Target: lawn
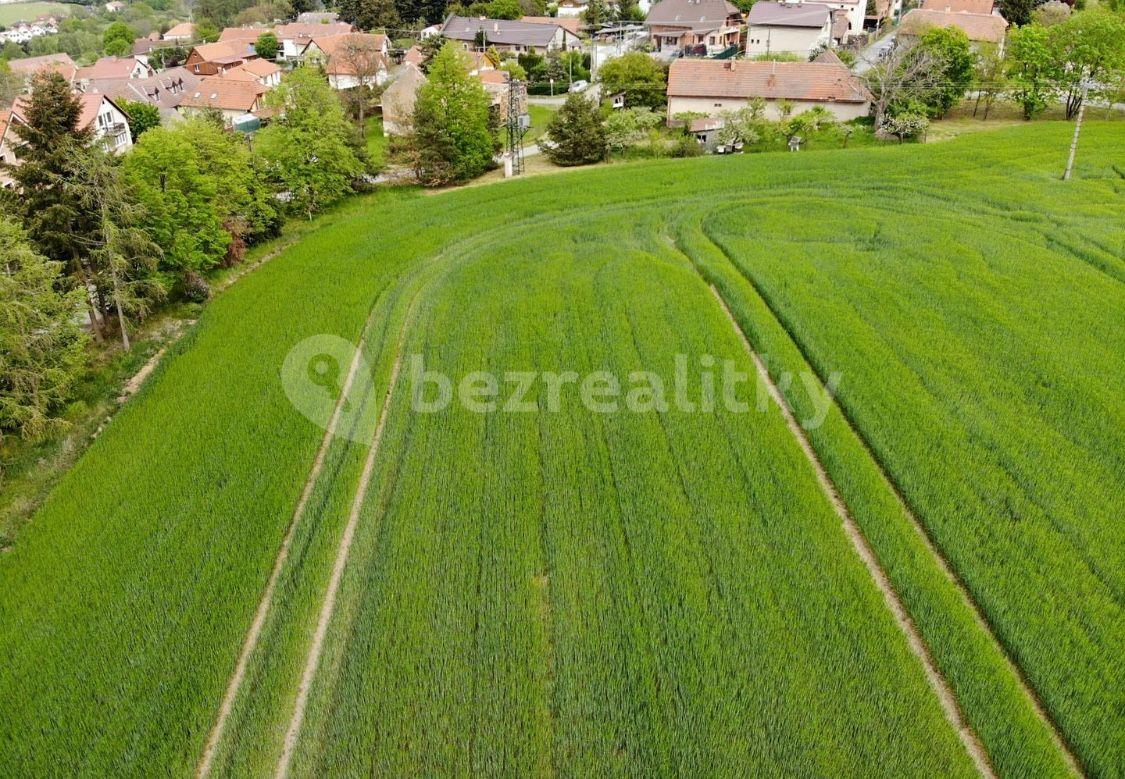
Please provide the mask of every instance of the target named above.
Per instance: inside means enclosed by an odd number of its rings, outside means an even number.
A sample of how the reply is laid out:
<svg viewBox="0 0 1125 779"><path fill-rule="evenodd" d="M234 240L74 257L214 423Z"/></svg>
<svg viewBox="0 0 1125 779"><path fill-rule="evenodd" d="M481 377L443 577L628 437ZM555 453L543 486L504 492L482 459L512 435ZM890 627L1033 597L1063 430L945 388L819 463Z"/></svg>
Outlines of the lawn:
<svg viewBox="0 0 1125 779"><path fill-rule="evenodd" d="M1089 122L1072 182L1059 181L1072 125L1045 122L933 144L626 163L426 196L408 189L359 197L325 217L291 248L223 293L65 477L0 560L0 775L195 773L243 642L292 522L292 540L210 766L215 775L266 775L282 761L298 776L359 774L776 775L971 776L974 764L778 408L594 412L566 390L556 411L542 382L530 387L528 412L414 411L412 355L455 380L473 371L648 373L674 386L680 358L697 367L709 356L751 373L743 332L800 419L824 418L806 435L997 775L1054 776L1068 772L1055 728L1088 774L1113 776L1125 762L1119 664L1125 653L1125 532L1115 519L1125 501L1125 344L1119 125ZM360 343L373 391L349 396L343 434L331 439L290 405L281 379L287 353L306 338L325 333ZM698 398L706 383L693 366L685 386ZM835 388L837 403L817 410L824 384Z"/></svg>
<svg viewBox="0 0 1125 779"><path fill-rule="evenodd" d="M30 22L43 15L66 16L71 12L72 5L68 4L52 2L21 2L0 5L0 25L9 26L20 21Z"/></svg>
<svg viewBox="0 0 1125 779"><path fill-rule="evenodd" d="M366 139L366 150L374 169L381 169L385 164L388 139L383 133L382 118L377 115L367 118L365 127Z"/></svg>
<svg viewBox="0 0 1125 779"><path fill-rule="evenodd" d="M543 135L550 120L558 110L558 106L534 104L530 104L528 108L531 122L530 126L524 137L524 141L529 144L534 142Z"/></svg>

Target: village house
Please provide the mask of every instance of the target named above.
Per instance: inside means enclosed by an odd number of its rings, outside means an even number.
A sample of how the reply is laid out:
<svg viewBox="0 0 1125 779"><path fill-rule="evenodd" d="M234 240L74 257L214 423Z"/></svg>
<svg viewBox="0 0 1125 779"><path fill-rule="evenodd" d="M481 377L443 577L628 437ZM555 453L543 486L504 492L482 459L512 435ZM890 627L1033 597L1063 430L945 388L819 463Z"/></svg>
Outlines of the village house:
<svg viewBox="0 0 1125 779"><path fill-rule="evenodd" d="M317 65L323 69L332 88L339 90L351 89L361 85L380 86L386 82L388 73L389 47L387 36L381 34L350 33L313 39L307 47L302 59L306 64Z"/></svg>
<svg viewBox="0 0 1125 779"><path fill-rule="evenodd" d="M69 83L74 83L77 66L67 53L59 53L19 59L9 60L9 67L13 73L21 75L28 81L37 73L41 71L48 71L58 73Z"/></svg>
<svg viewBox="0 0 1125 779"><path fill-rule="evenodd" d="M202 76L214 75L241 64L246 61L258 58L253 46L253 41L241 40L229 40L197 45L192 48L184 64L192 73Z"/></svg>
<svg viewBox="0 0 1125 779"><path fill-rule="evenodd" d="M76 86L87 91L83 85L100 80L135 79L147 78L155 75L155 71L144 59L135 57L102 57L92 65L78 68L75 77Z"/></svg>
<svg viewBox="0 0 1125 779"><path fill-rule="evenodd" d="M305 50L314 38L327 37L345 34L354 31L350 24L340 22L326 23L295 23L277 25L273 30L281 45L278 54L278 60L295 61L301 58Z"/></svg>
<svg viewBox="0 0 1125 779"><path fill-rule="evenodd" d="M907 12L900 23L898 35L903 38L919 37L929 29L954 27L962 30L976 49L995 47L999 56L1003 55L1006 31L1008 23L1001 15L993 13L984 14L960 11L930 10L919 8Z"/></svg>
<svg viewBox="0 0 1125 779"><path fill-rule="evenodd" d="M23 21L16 22L0 33L0 43L8 41L18 44L27 42L35 38L58 33L58 21L52 16L42 16L31 22Z"/></svg>
<svg viewBox="0 0 1125 779"><path fill-rule="evenodd" d="M537 24L550 24L563 27L576 36L581 36L581 29L582 23L580 19L576 18L561 18L545 16L522 16L519 21L524 23Z"/></svg>
<svg viewBox="0 0 1125 779"><path fill-rule="evenodd" d="M269 91L267 87L255 81L232 79L221 76L211 76L201 80L194 91L185 93L178 109L183 116L193 116L208 110L217 110L229 127L249 117L261 117L264 111L263 95Z"/></svg>
<svg viewBox="0 0 1125 779"><path fill-rule="evenodd" d="M103 79L91 81L84 85L84 92L91 94L103 94L115 101L122 100L143 102L156 106L164 119L176 116L176 110L187 91L196 89L202 78L183 67L177 67L164 70L150 77L135 79Z"/></svg>
<svg viewBox="0 0 1125 779"><path fill-rule="evenodd" d="M969 13L987 15L994 13L994 0L924 0L920 7L924 10L959 13Z"/></svg>
<svg viewBox="0 0 1125 779"><path fill-rule="evenodd" d="M253 59L221 72L218 77L229 79L254 82L270 89L280 84L282 70L280 66L273 62L261 59Z"/></svg>
<svg viewBox="0 0 1125 779"><path fill-rule="evenodd" d="M413 126L413 114L417 93L421 86L426 83L426 77L420 68L410 63L405 63L396 69L389 84L381 96L383 130L386 135L403 136L411 133Z"/></svg>
<svg viewBox="0 0 1125 779"><path fill-rule="evenodd" d="M125 114L113 100L103 94L76 94L81 107L77 124L78 128L91 130L95 141L112 154L122 154L132 147L132 141ZM14 166L19 162L15 149L20 143L13 126L26 123L25 115L29 98L20 96L9 110L0 112L0 160ZM11 187L11 178L0 171L0 186Z"/></svg>
<svg viewBox="0 0 1125 779"><path fill-rule="evenodd" d="M669 122L674 121L676 116L687 113L719 118L723 113L742 109L751 99L760 98L766 103L765 118L776 120L781 117L777 102L785 100L795 114L821 105L842 122L867 115L870 109L871 95L861 81L834 56L820 61L809 62L679 59L672 63L667 86Z"/></svg>
<svg viewBox="0 0 1125 779"><path fill-rule="evenodd" d="M194 39L194 25L190 22L184 22L175 25L167 30L161 37L162 40L171 42L182 43L189 42Z"/></svg>
<svg viewBox="0 0 1125 779"><path fill-rule="evenodd" d="M663 0L651 8L644 22L656 51L668 54L684 53L697 54L716 54L739 44L744 20L738 8L726 0Z"/></svg>
<svg viewBox="0 0 1125 779"><path fill-rule="evenodd" d="M806 60L816 49L828 47L832 41L833 13L827 5L816 3L794 2L787 0L780 2L759 1L755 3L748 15L746 54L750 57L779 54L791 54Z"/></svg>
<svg viewBox="0 0 1125 779"><path fill-rule="evenodd" d="M222 30L219 37L219 42L243 41L252 43L256 41L262 34L273 31L272 28L263 26L250 26L246 27L227 27Z"/></svg>
<svg viewBox="0 0 1125 779"><path fill-rule="evenodd" d="M450 14L442 28L442 34L448 39L457 41L468 51L494 49L501 52L545 54L554 51L565 51L581 45L581 38L568 28L557 23L537 23L464 17Z"/></svg>

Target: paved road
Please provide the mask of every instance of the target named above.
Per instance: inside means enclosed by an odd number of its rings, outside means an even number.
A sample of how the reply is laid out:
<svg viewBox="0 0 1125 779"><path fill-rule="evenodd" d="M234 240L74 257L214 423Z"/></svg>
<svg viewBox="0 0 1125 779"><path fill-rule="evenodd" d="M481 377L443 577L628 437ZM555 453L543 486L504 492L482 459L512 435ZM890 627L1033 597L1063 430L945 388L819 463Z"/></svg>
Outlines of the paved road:
<svg viewBox="0 0 1125 779"><path fill-rule="evenodd" d="M877 40L865 48L861 51L853 69L856 74L862 74L871 69L874 64L878 62L882 54L891 48L894 42L896 33L892 32L886 36Z"/></svg>

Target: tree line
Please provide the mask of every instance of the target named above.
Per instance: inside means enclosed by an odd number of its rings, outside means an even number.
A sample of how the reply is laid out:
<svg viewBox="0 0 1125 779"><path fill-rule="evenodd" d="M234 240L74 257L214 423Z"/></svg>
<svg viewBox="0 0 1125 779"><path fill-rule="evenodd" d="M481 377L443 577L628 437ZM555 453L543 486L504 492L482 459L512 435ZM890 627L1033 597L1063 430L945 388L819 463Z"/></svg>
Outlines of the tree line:
<svg viewBox="0 0 1125 779"><path fill-rule="evenodd" d="M209 297L208 272L240 263L248 246L277 234L285 217L309 218L361 185L368 166L362 135L346 117L340 101L315 67L293 70L267 97L267 110L276 117L252 139L226 129L218 114L209 111L168 128L153 127L138 135L134 147L120 158L105 151L89 126L80 126L81 105L65 80L53 72L36 75L21 120L12 124L17 162L3 165L14 186L0 194L0 424L0 435L41 436L58 424L57 413L85 368L86 342L119 339L127 348L133 328L159 307L173 301L201 301Z"/></svg>

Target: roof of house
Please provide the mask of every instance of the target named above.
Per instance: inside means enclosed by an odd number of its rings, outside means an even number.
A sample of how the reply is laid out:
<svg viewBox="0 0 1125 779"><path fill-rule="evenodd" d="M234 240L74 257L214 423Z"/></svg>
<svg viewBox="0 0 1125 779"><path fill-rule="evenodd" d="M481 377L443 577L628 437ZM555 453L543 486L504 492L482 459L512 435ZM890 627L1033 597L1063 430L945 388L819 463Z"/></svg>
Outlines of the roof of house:
<svg viewBox="0 0 1125 779"><path fill-rule="evenodd" d="M244 39L236 39L197 45L192 50L206 62L234 62L249 57L256 56L252 42Z"/></svg>
<svg viewBox="0 0 1125 779"><path fill-rule="evenodd" d="M275 63L261 58L258 58L245 61L234 68L228 70L223 74L229 76L231 72L236 70L241 71L255 78L265 78L280 72L283 69Z"/></svg>
<svg viewBox="0 0 1125 779"><path fill-rule="evenodd" d="M922 35L927 29L956 27L964 31L971 41L989 42L996 43L1003 40L1008 23L1002 16L991 14L980 14L961 12L953 12L913 9L904 15L898 31L903 35Z"/></svg>
<svg viewBox="0 0 1125 779"><path fill-rule="evenodd" d="M416 96L418 90L426 81L426 76L419 68L411 64L404 64L392 74L392 80L383 93L380 99L383 110L384 119L394 121L407 121L412 114Z"/></svg>
<svg viewBox="0 0 1125 779"><path fill-rule="evenodd" d="M233 80L218 76L211 76L201 80L194 91L186 92L181 102L181 107L205 108L215 108L223 110L233 110L250 111L255 107L260 96L268 90L263 85L249 81Z"/></svg>
<svg viewBox="0 0 1125 779"><path fill-rule="evenodd" d="M190 40L194 35L194 25L190 22L183 22L170 27L163 35L164 40L185 38Z"/></svg>
<svg viewBox="0 0 1125 779"><path fill-rule="evenodd" d="M270 27L250 26L248 27L232 27L224 28L220 34L219 39L220 42L238 41L256 41L262 34L273 31Z"/></svg>
<svg viewBox="0 0 1125 779"><path fill-rule="evenodd" d="M324 52L328 59L325 65L325 72L329 75L358 75L356 66L360 64L359 57L360 53L370 53L377 67L385 67L383 48L386 42L386 36L380 34L358 33L346 33L348 34L314 38L310 45L314 44ZM353 52L355 56L349 56L349 52Z"/></svg>
<svg viewBox="0 0 1125 779"><path fill-rule="evenodd" d="M743 98L761 97L768 99L861 103L871 100L870 95L859 79L847 68L841 65L817 62L788 62L729 60L679 59L672 63L669 74L667 93L669 97Z"/></svg>
<svg viewBox="0 0 1125 779"><path fill-rule="evenodd" d="M11 123L12 113L10 110L0 109L0 143L2 143L6 135L7 130Z"/></svg>
<svg viewBox="0 0 1125 779"><path fill-rule="evenodd" d="M694 30L709 30L718 28L731 16L741 16L738 8L726 0L663 0L651 8L645 20L646 25L690 28Z"/></svg>
<svg viewBox="0 0 1125 779"><path fill-rule="evenodd" d="M577 36L580 35L581 23L581 19L574 17L566 17L562 18L556 17L534 16L523 16L519 21L526 23L543 24L551 24L560 26Z"/></svg>
<svg viewBox="0 0 1125 779"><path fill-rule="evenodd" d="M412 45L405 53L402 60L404 64L411 64L417 66L419 66L425 62L425 57L421 50L417 45Z"/></svg>
<svg viewBox="0 0 1125 779"><path fill-rule="evenodd" d="M761 0L753 5L748 16L748 23L752 26L779 26L784 27L823 28L831 19L831 10L829 6L817 3L790 3Z"/></svg>
<svg viewBox="0 0 1125 779"><path fill-rule="evenodd" d="M86 92L93 94L101 93L115 100L119 99L148 102L164 109L173 109L179 105L185 93L195 90L202 78L183 67L177 67L164 70L152 77L137 79L109 79L92 82Z"/></svg>
<svg viewBox="0 0 1125 779"><path fill-rule="evenodd" d="M58 73L69 82L73 81L77 70L77 66L68 54L64 53L53 54L10 60L9 66L13 72L30 76L41 71L50 71Z"/></svg>
<svg viewBox="0 0 1125 779"><path fill-rule="evenodd" d="M310 40L314 38L338 35L351 32L353 28L350 24L342 22L324 23L305 23L296 22L275 26L274 31L279 40Z"/></svg>
<svg viewBox="0 0 1125 779"><path fill-rule="evenodd" d="M450 15L442 28L442 33L445 37L462 41L474 41L482 30L489 44L516 45L538 47L545 47L553 41L560 27L557 23L545 24L516 21L472 18Z"/></svg>
<svg viewBox="0 0 1125 779"><path fill-rule="evenodd" d="M993 0L925 0L920 7L925 10L948 11L958 13L972 13L988 15L993 11Z"/></svg>
<svg viewBox="0 0 1125 779"><path fill-rule="evenodd" d="M99 93L75 93L75 98L79 101L80 111L77 123L78 128L90 127L95 124L98 115L104 103L108 102L121 112L120 108L109 96ZM21 121L26 121L24 115L29 97L20 95L13 104L11 110L12 116Z"/></svg>
<svg viewBox="0 0 1125 779"><path fill-rule="evenodd" d="M137 60L132 57L103 57L97 60L95 64L77 69L76 79L83 81L106 79L129 78L137 66Z"/></svg>
<svg viewBox="0 0 1125 779"><path fill-rule="evenodd" d="M825 49L811 61L816 63L837 65L846 67L846 66L842 59L831 49Z"/></svg>

